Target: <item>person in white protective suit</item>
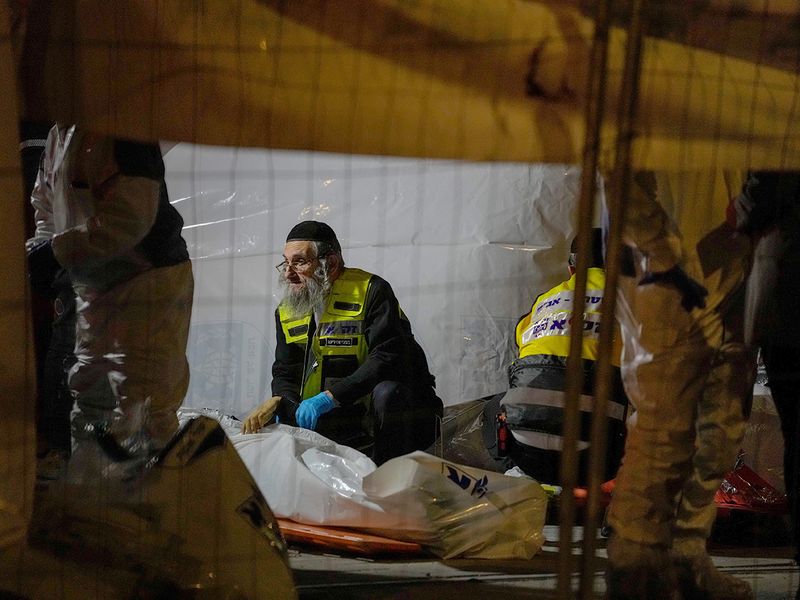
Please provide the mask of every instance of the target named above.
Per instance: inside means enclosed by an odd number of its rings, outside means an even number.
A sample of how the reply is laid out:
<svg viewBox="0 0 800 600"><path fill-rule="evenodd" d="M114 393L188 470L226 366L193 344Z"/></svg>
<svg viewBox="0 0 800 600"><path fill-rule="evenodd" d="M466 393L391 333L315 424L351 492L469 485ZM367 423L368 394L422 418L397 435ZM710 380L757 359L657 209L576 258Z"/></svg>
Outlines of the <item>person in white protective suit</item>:
<svg viewBox="0 0 800 600"><path fill-rule="evenodd" d="M89 435L111 432L111 439L123 445L134 436L152 450L164 446L178 428L176 413L188 387L189 371L185 354L192 303L193 276L185 242L181 235L183 220L169 202L164 177L164 163L158 145L98 136L74 126L55 125L50 132L32 196L37 228L34 241L49 240L55 258L68 272L76 292L76 362L69 372L69 386L75 400L72 418L73 444L78 444Z"/></svg>
<svg viewBox="0 0 800 600"><path fill-rule="evenodd" d="M752 393L755 370L754 354L743 339L744 284L749 265L750 241L724 222L725 205L740 186L717 173L686 172L666 175L642 172L633 177L623 237L630 251L620 279L618 316L623 336L622 377L628 397L636 409L629 419L625 452L608 515L613 532L608 545L608 593L610 598L672 598L676 588L683 598L737 599L754 597L746 582L717 571L706 552L706 543L715 515L714 496L726 471L733 467L743 434L745 406Z"/></svg>

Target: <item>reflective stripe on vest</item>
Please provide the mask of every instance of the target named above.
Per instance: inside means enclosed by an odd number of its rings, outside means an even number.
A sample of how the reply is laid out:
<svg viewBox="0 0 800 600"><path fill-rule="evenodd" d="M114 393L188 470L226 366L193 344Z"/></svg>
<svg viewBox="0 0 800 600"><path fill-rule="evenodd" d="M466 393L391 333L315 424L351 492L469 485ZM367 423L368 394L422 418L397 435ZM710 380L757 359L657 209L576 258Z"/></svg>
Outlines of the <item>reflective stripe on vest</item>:
<svg viewBox="0 0 800 600"><path fill-rule="evenodd" d="M531 447L544 450L559 451L563 448L561 431L563 419L564 391L552 390L525 387L508 389L500 404L507 413L507 422L516 440ZM607 406L608 427L610 432L616 429L615 424L620 428L626 415L626 406L611 399ZM579 408L582 414L593 414L594 397L583 394L579 398ZM589 448L589 441L581 435L578 440L578 450Z"/></svg>
<svg viewBox="0 0 800 600"><path fill-rule="evenodd" d="M369 354L363 330L366 297L372 275L359 269L345 268L341 275L334 281L325 309L321 316L312 340L311 347L314 359L305 375L300 398L306 399L319 393L323 388L322 367L325 357L355 357L358 365L363 364ZM299 318L292 318L283 306L279 306L279 315L286 342L298 344L305 349L307 345L311 318L311 313Z"/></svg>
<svg viewBox="0 0 800 600"><path fill-rule="evenodd" d="M568 280L553 288L539 297L529 313L518 324L516 330L516 340L519 350L519 357L538 355L568 356L569 350L575 279L574 275ZM585 302L582 354L582 359L597 360L598 334L605 281L604 270L599 268L589 268L587 276L587 288Z"/></svg>
<svg viewBox="0 0 800 600"><path fill-rule="evenodd" d="M525 387L513 388L508 390L501 401L501 407L511 404L516 405L523 411L526 405L534 406L545 406L563 409L565 392L558 390L553 390ZM623 421L626 413L626 406L610 398L607 404L607 415L609 419ZM594 397L582 393L579 397L579 410L583 412L592 413L594 406Z"/></svg>

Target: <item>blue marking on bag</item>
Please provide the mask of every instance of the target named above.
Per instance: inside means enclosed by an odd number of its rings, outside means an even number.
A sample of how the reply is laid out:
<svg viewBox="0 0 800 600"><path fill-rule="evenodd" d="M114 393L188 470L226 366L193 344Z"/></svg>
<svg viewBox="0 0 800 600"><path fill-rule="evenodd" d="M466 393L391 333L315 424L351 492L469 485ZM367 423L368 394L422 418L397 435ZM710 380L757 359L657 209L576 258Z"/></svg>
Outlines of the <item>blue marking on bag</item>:
<svg viewBox="0 0 800 600"><path fill-rule="evenodd" d="M484 496L488 491L488 476L485 475L478 479L462 471L455 466L444 463L442 464L447 470L447 477L462 489L467 490L471 488L470 495L476 495L480 498Z"/></svg>

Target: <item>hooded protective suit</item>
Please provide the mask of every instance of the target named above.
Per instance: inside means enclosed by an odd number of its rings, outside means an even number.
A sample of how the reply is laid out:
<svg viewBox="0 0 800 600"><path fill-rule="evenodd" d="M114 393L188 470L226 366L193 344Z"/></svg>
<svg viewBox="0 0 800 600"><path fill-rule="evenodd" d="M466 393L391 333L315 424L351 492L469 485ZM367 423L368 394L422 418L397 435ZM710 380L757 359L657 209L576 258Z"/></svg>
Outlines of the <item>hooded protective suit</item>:
<svg viewBox="0 0 800 600"><path fill-rule="evenodd" d="M181 236L182 218L169 203L164 180L164 165L158 146L95 136L74 126L66 128L54 126L50 132L32 196L37 228L34 241L49 240L56 259L67 271L75 289L77 314L75 354L77 361L69 373L69 385L76 401L72 422L74 439L84 437L87 424L100 422L111 427L119 440L144 429L155 446L163 445L177 429L176 413L188 386L189 373L185 353L192 304L193 278L185 242Z"/></svg>
<svg viewBox="0 0 800 600"><path fill-rule="evenodd" d="M726 471L733 466L744 431L743 405L752 393L755 364L751 349L744 343L743 326L744 281L749 268L750 241L723 222L729 194L739 186L715 173L692 172L666 175L638 174L634 179L629 200L629 214L624 227L624 240L632 250L626 276L621 277L618 315L623 337L622 376L628 396L635 409L628 421L627 443L608 518L617 539L609 547L609 565L621 565L647 548L705 560L705 544L715 517L714 495ZM697 281L709 291L704 307L685 308L698 293Z"/></svg>

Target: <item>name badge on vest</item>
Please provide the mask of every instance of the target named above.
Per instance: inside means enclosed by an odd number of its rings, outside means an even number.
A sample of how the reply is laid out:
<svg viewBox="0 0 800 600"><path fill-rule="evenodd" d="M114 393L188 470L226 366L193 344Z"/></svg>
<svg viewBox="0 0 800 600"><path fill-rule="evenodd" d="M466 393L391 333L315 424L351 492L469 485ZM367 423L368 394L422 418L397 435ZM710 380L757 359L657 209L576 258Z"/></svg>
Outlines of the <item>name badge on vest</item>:
<svg viewBox="0 0 800 600"><path fill-rule="evenodd" d="M320 346L335 347L349 347L358 345L358 338L355 337L351 338L322 338L318 341Z"/></svg>

